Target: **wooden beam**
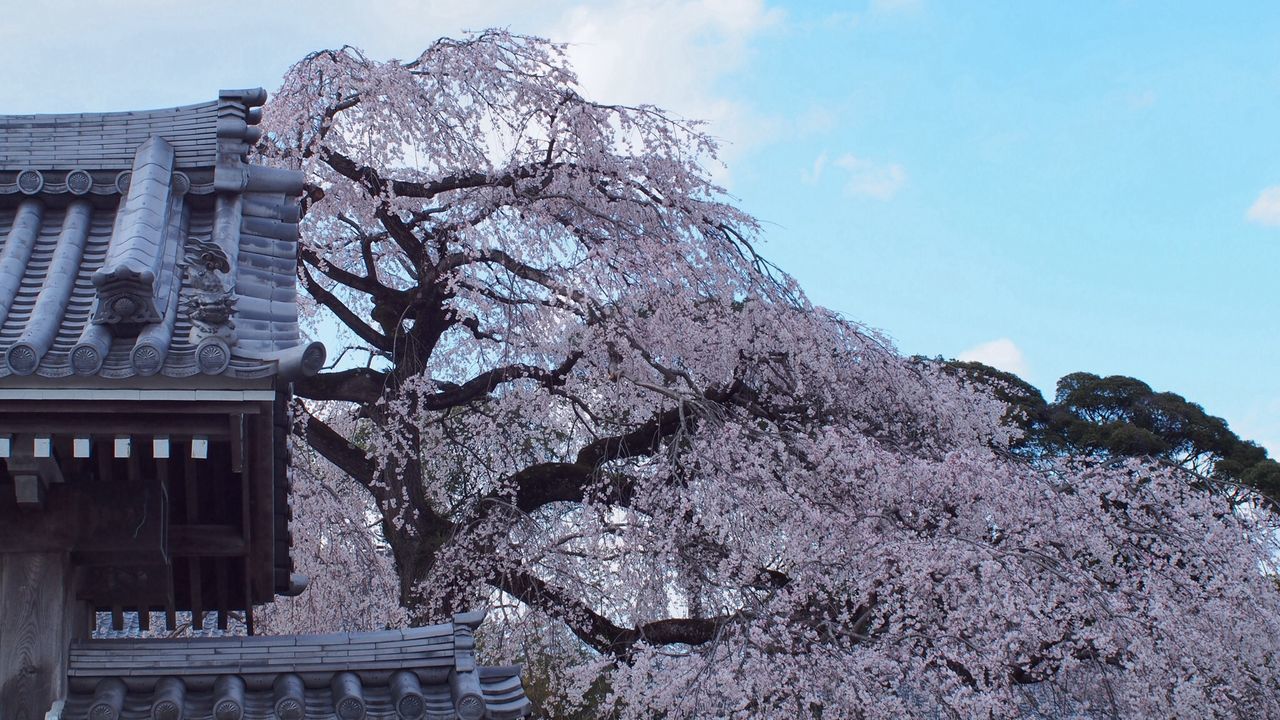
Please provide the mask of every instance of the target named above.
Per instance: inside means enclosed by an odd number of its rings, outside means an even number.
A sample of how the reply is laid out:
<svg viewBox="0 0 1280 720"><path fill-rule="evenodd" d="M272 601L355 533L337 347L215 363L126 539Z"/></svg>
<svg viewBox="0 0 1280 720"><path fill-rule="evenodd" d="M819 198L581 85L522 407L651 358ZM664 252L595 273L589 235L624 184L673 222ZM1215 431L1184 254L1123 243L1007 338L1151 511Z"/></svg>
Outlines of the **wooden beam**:
<svg viewBox="0 0 1280 720"><path fill-rule="evenodd" d="M216 578L216 596L218 615L217 626L219 630L227 630L229 606L228 597L228 570L227 566L228 560L224 558L214 559Z"/></svg>
<svg viewBox="0 0 1280 720"><path fill-rule="evenodd" d="M46 492L51 484L64 482L61 468L53 455L52 439L48 436L18 435L12 445L6 463L9 474L15 479L15 492L20 507L31 509L38 509L43 507Z"/></svg>
<svg viewBox="0 0 1280 720"><path fill-rule="evenodd" d="M254 600L258 602L270 602L274 597L275 578L274 573L274 555L276 551L276 539L274 535L274 470L271 415L267 414L253 417L250 422L250 441L246 447L246 460L250 475L250 494L245 500L251 507L250 539L253 550L254 572L251 582L254 592Z"/></svg>
<svg viewBox="0 0 1280 720"><path fill-rule="evenodd" d="M167 458L154 459L154 468L159 489L161 506L160 529L160 538L161 554L164 566L172 566L172 555L169 549L169 529L172 524L169 508L170 502L170 481L169 462Z"/></svg>
<svg viewBox="0 0 1280 720"><path fill-rule="evenodd" d="M130 414L173 416L182 415L204 415L223 417L229 413L255 414L261 411L261 404L257 402L233 402L133 401L121 400L107 401L65 400L41 401L39 414L67 414L72 415L95 414L107 415ZM30 412L33 404L30 400L0 400L0 414Z"/></svg>
<svg viewBox="0 0 1280 720"><path fill-rule="evenodd" d="M244 470L246 420L244 414L234 414L229 416L229 429L231 456L231 472L239 474Z"/></svg>
<svg viewBox="0 0 1280 720"><path fill-rule="evenodd" d="M84 620L89 611L75 599L75 575L65 553L1 553L0 558L0 716L7 720L40 720L54 700L66 696L67 649L71 640L86 637L88 632Z"/></svg>
<svg viewBox="0 0 1280 720"><path fill-rule="evenodd" d="M64 552L72 546L82 528L78 520L80 498L69 483L48 488L44 511L36 513L21 510L11 490L0 496L0 547L7 553L23 553Z"/></svg>
<svg viewBox="0 0 1280 720"><path fill-rule="evenodd" d="M248 548L241 535L240 529L234 525L208 524L169 525L169 552L172 557L241 557L247 554Z"/></svg>
<svg viewBox="0 0 1280 720"><path fill-rule="evenodd" d="M46 486L44 482L38 475L26 474L16 474L14 478L15 495L17 504L19 508L30 511L37 511L44 509L46 494Z"/></svg>
<svg viewBox="0 0 1280 720"><path fill-rule="evenodd" d="M241 562L242 574L243 582L241 583L242 587L242 602L244 606L246 630L247 634L251 636L255 635L255 625L253 611L254 604L252 594L252 586L250 580L251 576L250 573L252 565L250 557L246 555Z"/></svg>
<svg viewBox="0 0 1280 720"><path fill-rule="evenodd" d="M197 481L197 464L192 452L184 453L184 485L186 500L186 520L188 524L198 524L200 519L199 498L199 485ZM187 562L189 576L190 602L193 629L203 629L202 602L201 564L198 558L190 557Z"/></svg>
<svg viewBox="0 0 1280 720"><path fill-rule="evenodd" d="M104 483L112 479L112 449L110 440L100 439L95 449L95 453L97 460L97 483Z"/></svg>
<svg viewBox="0 0 1280 720"><path fill-rule="evenodd" d="M198 434L220 439L228 438L226 415L211 416L174 414L169 416L155 415L58 414L28 411L9 414L0 409L0 434L11 435L26 433L81 435L106 432L123 435L149 435L164 434L189 435Z"/></svg>

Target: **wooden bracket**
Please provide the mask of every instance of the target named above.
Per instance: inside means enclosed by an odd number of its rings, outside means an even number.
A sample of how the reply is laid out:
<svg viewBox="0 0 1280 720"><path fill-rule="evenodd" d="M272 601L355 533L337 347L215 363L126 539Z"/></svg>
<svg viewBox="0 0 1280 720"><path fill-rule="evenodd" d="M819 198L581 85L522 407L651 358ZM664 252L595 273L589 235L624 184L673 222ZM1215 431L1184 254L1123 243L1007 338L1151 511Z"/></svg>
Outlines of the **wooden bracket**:
<svg viewBox="0 0 1280 720"><path fill-rule="evenodd" d="M64 478L56 459L53 457L51 441L48 436L17 436L11 444L9 456L6 461L10 474L14 477L16 498L19 507L26 509L41 509L44 505L49 484L64 482Z"/></svg>

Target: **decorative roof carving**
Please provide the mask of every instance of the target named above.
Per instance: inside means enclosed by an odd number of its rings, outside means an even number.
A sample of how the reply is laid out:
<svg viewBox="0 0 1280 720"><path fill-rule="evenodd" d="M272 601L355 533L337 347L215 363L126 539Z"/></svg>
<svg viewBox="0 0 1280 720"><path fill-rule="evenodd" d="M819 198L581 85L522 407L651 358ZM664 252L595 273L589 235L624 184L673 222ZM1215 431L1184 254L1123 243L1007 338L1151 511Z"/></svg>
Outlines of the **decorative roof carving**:
<svg viewBox="0 0 1280 720"><path fill-rule="evenodd" d="M262 134L257 127L265 91L253 89L225 91L213 102L155 111L95 114L0 116L0 383L5 376L186 377L199 374L247 378L317 372L325 359L322 345L303 341L298 327L295 289L301 172L251 165L246 154Z"/></svg>

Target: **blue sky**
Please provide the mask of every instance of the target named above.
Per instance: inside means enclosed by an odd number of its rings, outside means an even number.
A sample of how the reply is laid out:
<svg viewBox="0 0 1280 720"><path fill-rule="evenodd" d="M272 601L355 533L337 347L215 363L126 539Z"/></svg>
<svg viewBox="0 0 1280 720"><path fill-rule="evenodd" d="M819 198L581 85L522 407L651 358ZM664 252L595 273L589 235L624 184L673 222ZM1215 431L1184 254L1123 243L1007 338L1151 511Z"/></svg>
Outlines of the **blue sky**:
<svg viewBox="0 0 1280 720"><path fill-rule="evenodd" d="M1128 374L1201 403L1242 434L1280 452L1280 285L1273 280L1280 265L1280 3L1161 3L1126 0L1068 3L863 0L856 2L765 2L761 0L452 3L399 0L253 3L229 0L205 7L151 0L10 7L0 28L1 113L152 108L208 99L221 87L275 86L289 64L310 50L350 43L377 57L410 57L436 37L496 25L566 41L588 92L608 101L657 103L685 116L703 118L726 144L720 179L766 225L765 253L795 275L815 300L889 333L905 353L974 357L1017 371L1051 395L1056 378L1073 370Z"/></svg>

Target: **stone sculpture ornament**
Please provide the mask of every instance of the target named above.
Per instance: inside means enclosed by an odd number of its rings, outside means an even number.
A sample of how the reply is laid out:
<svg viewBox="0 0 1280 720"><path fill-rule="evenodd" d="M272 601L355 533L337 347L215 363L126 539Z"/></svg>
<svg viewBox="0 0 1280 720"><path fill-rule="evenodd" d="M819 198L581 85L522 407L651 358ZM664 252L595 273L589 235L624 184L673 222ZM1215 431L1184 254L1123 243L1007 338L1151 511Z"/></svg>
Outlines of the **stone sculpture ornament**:
<svg viewBox="0 0 1280 720"><path fill-rule="evenodd" d="M216 243L191 237L185 247L185 259L182 264L185 295L182 308L192 322L191 341L196 344L208 337L219 337L228 342L233 341L235 297L227 277L231 268L226 252Z"/></svg>
<svg viewBox="0 0 1280 720"><path fill-rule="evenodd" d="M115 631L135 612L139 629L149 633L153 611L162 608L170 631L182 612L198 630L214 620L221 631L235 612L253 636L255 609L306 587L290 556L287 447L289 397L296 374L320 369L325 349L302 338L294 292L302 172L256 166L246 157L264 92L233 90L196 105L147 111L0 116L0 491L0 576L19 580L0 582L0 720L180 720L184 717L241 720L276 718L363 717L362 701L387 706L391 693L381 666L364 676L359 690L332 703L328 688L300 688L273 715L270 678L302 667L337 675L360 663L350 648L376 650L395 670L422 666L436 699L454 709L443 678L454 658L434 656L453 635L452 625L427 632L404 653L405 635L346 638L334 650L332 634L299 655L295 636L278 641L232 638L186 648L171 641L92 643L89 624L71 620L109 607ZM81 663L70 660L75 643L87 643ZM515 672L499 671L499 682L510 685ZM521 715L525 706L499 701ZM214 655L224 662L209 673Z"/></svg>

